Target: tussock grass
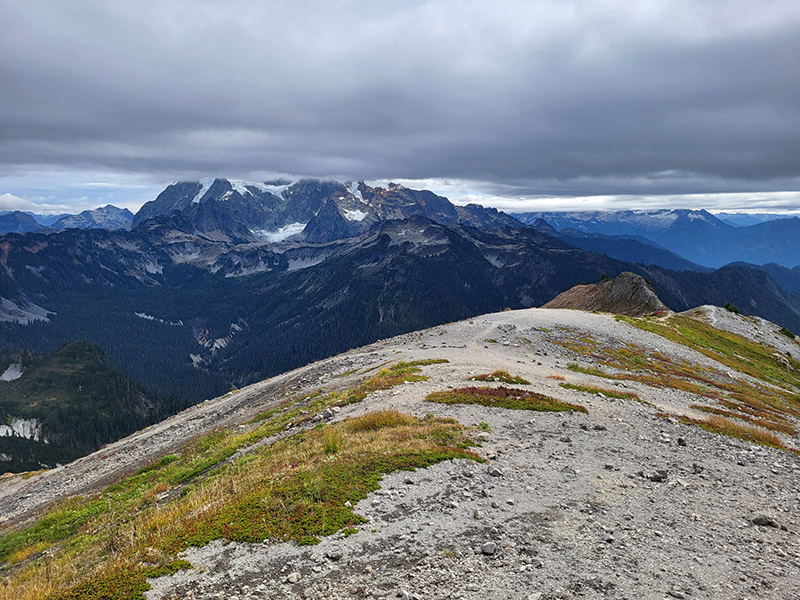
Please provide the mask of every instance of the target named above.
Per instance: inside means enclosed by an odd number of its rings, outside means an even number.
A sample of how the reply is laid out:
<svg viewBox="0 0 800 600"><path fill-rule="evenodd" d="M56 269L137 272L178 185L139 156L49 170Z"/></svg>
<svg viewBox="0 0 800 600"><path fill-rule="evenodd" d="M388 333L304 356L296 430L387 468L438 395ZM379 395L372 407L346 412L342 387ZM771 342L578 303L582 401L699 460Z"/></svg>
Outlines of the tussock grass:
<svg viewBox="0 0 800 600"><path fill-rule="evenodd" d="M785 423L778 419L773 420L742 413L704 405L692 404L690 408L724 417L733 418L746 421L756 426L788 435L794 435L796 432L795 428L790 424Z"/></svg>
<svg viewBox="0 0 800 600"><path fill-rule="evenodd" d="M342 446L343 436L341 430L338 428L333 428L327 427L322 434L322 441L323 449L326 454L334 454L340 450Z"/></svg>
<svg viewBox="0 0 800 600"><path fill-rule="evenodd" d="M30 526L0 535L0 577L9 576L9 586L0 587L1 600L83 600L105 598L141 598L148 577L189 566L177 559L177 553L190 545L201 545L216 539L259 541L270 539L314 543L322 536L357 526L363 519L343 505L348 500L353 504L378 487L381 475L399 469L414 469L452 458L482 459L468 450L471 443L460 424L450 419L418 419L390 410L304 432L252 449L236 459L237 452L276 433L283 432L290 423L345 399L362 398L371 391L422 379L419 367L444 361L398 363L357 386L354 393L319 395L296 402L286 401L247 430L221 428L200 437L175 454L168 455L91 497L65 500Z"/></svg>
<svg viewBox="0 0 800 600"><path fill-rule="evenodd" d="M550 412L565 411L588 412L585 407L579 405L567 403L545 395L530 391L504 387L493 388L479 387L465 387L456 389L431 393L426 397L426 401L448 404L478 404L511 409L541 411Z"/></svg>
<svg viewBox="0 0 800 600"><path fill-rule="evenodd" d="M800 417L800 361L790 360L791 370L775 361L772 349L725 331L718 330L706 324L687 317L671 316L666 319L638 318L619 316L620 320L687 346L733 369L747 374L763 383L729 377L727 373L717 369L675 358L628 343L613 347L607 347L587 337L556 342L578 355L589 356L601 365L615 369L615 373L569 363L567 369L610 379L623 379L635 381L657 388L671 388L700 396L716 402L721 408L706 406L705 411L742 420L786 435L796 435L795 419Z"/></svg>
<svg viewBox="0 0 800 600"><path fill-rule="evenodd" d="M352 419L345 425L349 431L376 431L386 428L392 428L402 426L406 426L414 422L414 418L393 409L383 410L384 411L371 412L357 419Z"/></svg>
<svg viewBox="0 0 800 600"><path fill-rule="evenodd" d="M617 399L630 399L642 402L644 401L634 392L624 392L617 390L567 383L561 383L560 387L567 389L594 394L598 394L602 393L605 396Z"/></svg>
<svg viewBox="0 0 800 600"><path fill-rule="evenodd" d="M720 415L713 415L705 419L694 419L686 416L672 415L667 415L673 417L686 424L694 425L711 432L752 442L759 444L784 450L791 450L774 434L761 428L754 426L740 424Z"/></svg>
<svg viewBox="0 0 800 600"><path fill-rule="evenodd" d="M528 385L531 383L520 376L514 376L503 370L497 370L489 374L481 374L470 378L471 380L485 382L497 382L509 384Z"/></svg>
<svg viewBox="0 0 800 600"><path fill-rule="evenodd" d="M547 378L550 379L558 381L564 381L567 379L563 376L558 374L550 374L552 375L547 375Z"/></svg>

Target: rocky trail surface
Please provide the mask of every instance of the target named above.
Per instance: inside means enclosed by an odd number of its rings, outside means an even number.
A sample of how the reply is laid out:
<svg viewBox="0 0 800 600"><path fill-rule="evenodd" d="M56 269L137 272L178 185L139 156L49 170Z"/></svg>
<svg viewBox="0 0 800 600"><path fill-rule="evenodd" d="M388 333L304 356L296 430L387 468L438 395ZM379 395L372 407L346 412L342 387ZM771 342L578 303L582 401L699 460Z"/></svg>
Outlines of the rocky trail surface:
<svg viewBox="0 0 800 600"><path fill-rule="evenodd" d="M242 423L281 398L349 386L360 377L351 371L401 360L446 359L450 362L423 367L428 379L372 393L362 402L342 407L330 420L341 420L388 407L417 415L447 416L473 427L484 463L467 460L446 461L414 472L396 472L384 477L380 488L354 507L368 521L353 532L326 537L318 544L216 542L181 553L194 568L152 580L147 599L376 598L464 599L656 598L797 599L800 593L800 455L716 434L657 415L661 412L692 415L696 395L677 389L652 387L640 382L602 379L565 368L574 360L591 367L592 361L561 344L589 337L613 348L631 344L655 350L673 360L728 370L704 355L608 316L568 310L531 309L492 314L387 340L321 362L203 404L63 468L29 478L0 480L0 513L10 520L24 518L59 496L98 489L114 475L130 471L215 426ZM429 393L475 384L471 377L502 369L531 383L516 386L586 407L588 412L537 412L476 405L447 405L425 401ZM639 401L561 387L562 383L638 393Z"/></svg>

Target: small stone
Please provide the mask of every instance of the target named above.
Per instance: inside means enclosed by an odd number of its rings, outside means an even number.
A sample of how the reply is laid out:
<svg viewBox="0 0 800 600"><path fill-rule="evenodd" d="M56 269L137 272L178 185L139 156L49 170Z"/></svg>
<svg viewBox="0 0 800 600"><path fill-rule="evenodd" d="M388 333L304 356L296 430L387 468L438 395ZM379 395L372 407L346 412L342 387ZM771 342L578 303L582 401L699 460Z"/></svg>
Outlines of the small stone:
<svg viewBox="0 0 800 600"><path fill-rule="evenodd" d="M496 509L500 508L500 506L496 501L492 501L491 506L491 507Z"/></svg>
<svg viewBox="0 0 800 600"><path fill-rule="evenodd" d="M678 436L677 441L678 446L686 446L687 444L686 440L683 438Z"/></svg>
<svg viewBox="0 0 800 600"><path fill-rule="evenodd" d="M449 501L446 505L447 508L455 509L458 508L458 503L454 501Z"/></svg>
<svg viewBox="0 0 800 600"><path fill-rule="evenodd" d="M297 583L301 578L301 574L298 572L293 572L287 576L286 581L288 583Z"/></svg>
<svg viewBox="0 0 800 600"><path fill-rule="evenodd" d="M603 541L610 544L614 542L614 538L611 534L607 534L603 536Z"/></svg>
<svg viewBox="0 0 800 600"><path fill-rule="evenodd" d="M594 424L596 425L593 425L593 429L596 431L606 431L606 426L598 424Z"/></svg>
<svg viewBox="0 0 800 600"><path fill-rule="evenodd" d="M487 471L487 472L490 476L497 477L502 477L504 474L502 470L496 466L490 466Z"/></svg>
<svg viewBox="0 0 800 600"><path fill-rule="evenodd" d="M485 442L489 441L490 437L489 433L485 432L481 432L476 435L476 439L481 442Z"/></svg>
<svg viewBox="0 0 800 600"><path fill-rule="evenodd" d="M491 494L489 490L484 488L484 489L481 490L481 496L485 497L489 497Z"/></svg>
<svg viewBox="0 0 800 600"><path fill-rule="evenodd" d="M668 472L665 470L655 470L645 473L647 474L642 475L647 479L654 482L662 482L667 481L668 476Z"/></svg>
<svg viewBox="0 0 800 600"><path fill-rule="evenodd" d="M343 554L342 550L337 548L333 548L326 552L326 557L331 560L338 560L342 558Z"/></svg>
<svg viewBox="0 0 800 600"><path fill-rule="evenodd" d="M484 513L479 510L475 509L474 511L473 509L473 518L477 520L480 520L484 518Z"/></svg>
<svg viewBox="0 0 800 600"><path fill-rule="evenodd" d="M509 505L514 505L515 502L514 499L510 498L506 500L506 503Z"/></svg>
<svg viewBox="0 0 800 600"><path fill-rule="evenodd" d="M670 596L677 599L681 600L686 598L686 596L682 593L676 590L670 590L666 593Z"/></svg>
<svg viewBox="0 0 800 600"><path fill-rule="evenodd" d="M753 524L760 526L766 526L775 528L779 528L779 524L777 522L772 516L765 514L759 514L754 516L750 519Z"/></svg>
<svg viewBox="0 0 800 600"><path fill-rule="evenodd" d="M572 441L570 437L568 436L561 436L558 440L564 443L572 443Z"/></svg>
<svg viewBox="0 0 800 600"><path fill-rule="evenodd" d="M352 504L349 500L344 503L344 506L348 508L352 508Z"/></svg>
<svg viewBox="0 0 800 600"><path fill-rule="evenodd" d="M490 556L494 554L496 550L497 546L494 542L487 542L481 545L481 552L485 555Z"/></svg>
<svg viewBox="0 0 800 600"><path fill-rule="evenodd" d="M414 484L414 480L409 476L406 476L404 479L404 484L408 485L412 485Z"/></svg>

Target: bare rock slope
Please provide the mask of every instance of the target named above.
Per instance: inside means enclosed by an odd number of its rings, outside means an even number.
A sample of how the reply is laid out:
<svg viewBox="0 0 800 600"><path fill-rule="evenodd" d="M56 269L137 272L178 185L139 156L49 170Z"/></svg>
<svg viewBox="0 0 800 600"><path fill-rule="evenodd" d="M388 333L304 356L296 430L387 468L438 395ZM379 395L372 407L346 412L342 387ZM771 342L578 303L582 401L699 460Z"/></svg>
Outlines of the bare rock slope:
<svg viewBox="0 0 800 600"><path fill-rule="evenodd" d="M795 434L778 434L784 450L694 427L683 418L701 419L709 390L756 385L766 394L779 389L683 345L610 316L567 310L530 309L493 314L390 339L333 358L200 405L70 465L25 479L13 477L0 480L0 513L11 523L28 517L58 497L97 490L115 478L180 447L199 433L221 425L247 430L251 417L288 397L307 402L318 392L352 387L378 366L400 361L447 359L423 368L426 379L372 392L363 401L328 410L305 425L291 424L282 435L292 435L322 422L333 423L382 409L453 418L470 427L484 461L449 460L412 472L400 471L384 476L380 488L352 508L368 521L352 530L323 537L320 544L215 542L180 554L193 568L151 580L147 599L377 598L480 599L644 598L793 599L800 597L800 458ZM443 404L427 401L428 395L465 386L511 386L584 406L588 412L539 412L470 404ZM666 367L702 374L704 388L667 383ZM501 370L530 383L475 382L474 378Z"/></svg>
<svg viewBox="0 0 800 600"><path fill-rule="evenodd" d="M568 308L589 311L595 311L634 316L641 316L669 310L661 301L648 283L642 276L629 272L624 272L615 278L606 280L596 284L578 285L560 294L543 306L543 308Z"/></svg>

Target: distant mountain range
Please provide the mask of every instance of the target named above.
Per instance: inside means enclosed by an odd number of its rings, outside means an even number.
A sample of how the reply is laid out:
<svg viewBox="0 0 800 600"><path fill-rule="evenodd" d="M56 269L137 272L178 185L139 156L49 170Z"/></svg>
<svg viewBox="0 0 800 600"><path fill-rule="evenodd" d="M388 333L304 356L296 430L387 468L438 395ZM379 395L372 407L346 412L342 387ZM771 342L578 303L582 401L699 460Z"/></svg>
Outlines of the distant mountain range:
<svg viewBox="0 0 800 600"><path fill-rule="evenodd" d="M705 267L716 268L732 262L740 261L757 264L775 263L790 268L800 264L800 218L796 217L773 219L742 227L736 227L719 219L705 210L679 210L594 212L526 213L513 215L523 222L532 224L541 219L564 235L572 235L577 232L610 236L633 236L644 238L689 261Z"/></svg>
<svg viewBox="0 0 800 600"><path fill-rule="evenodd" d="M87 210L75 215L40 215L19 211L13 211L0 213L0 234L9 233L25 233L35 231L61 231L68 228L89 229L119 229L129 227L135 215L127 209L121 209L111 205L91 210Z"/></svg>

